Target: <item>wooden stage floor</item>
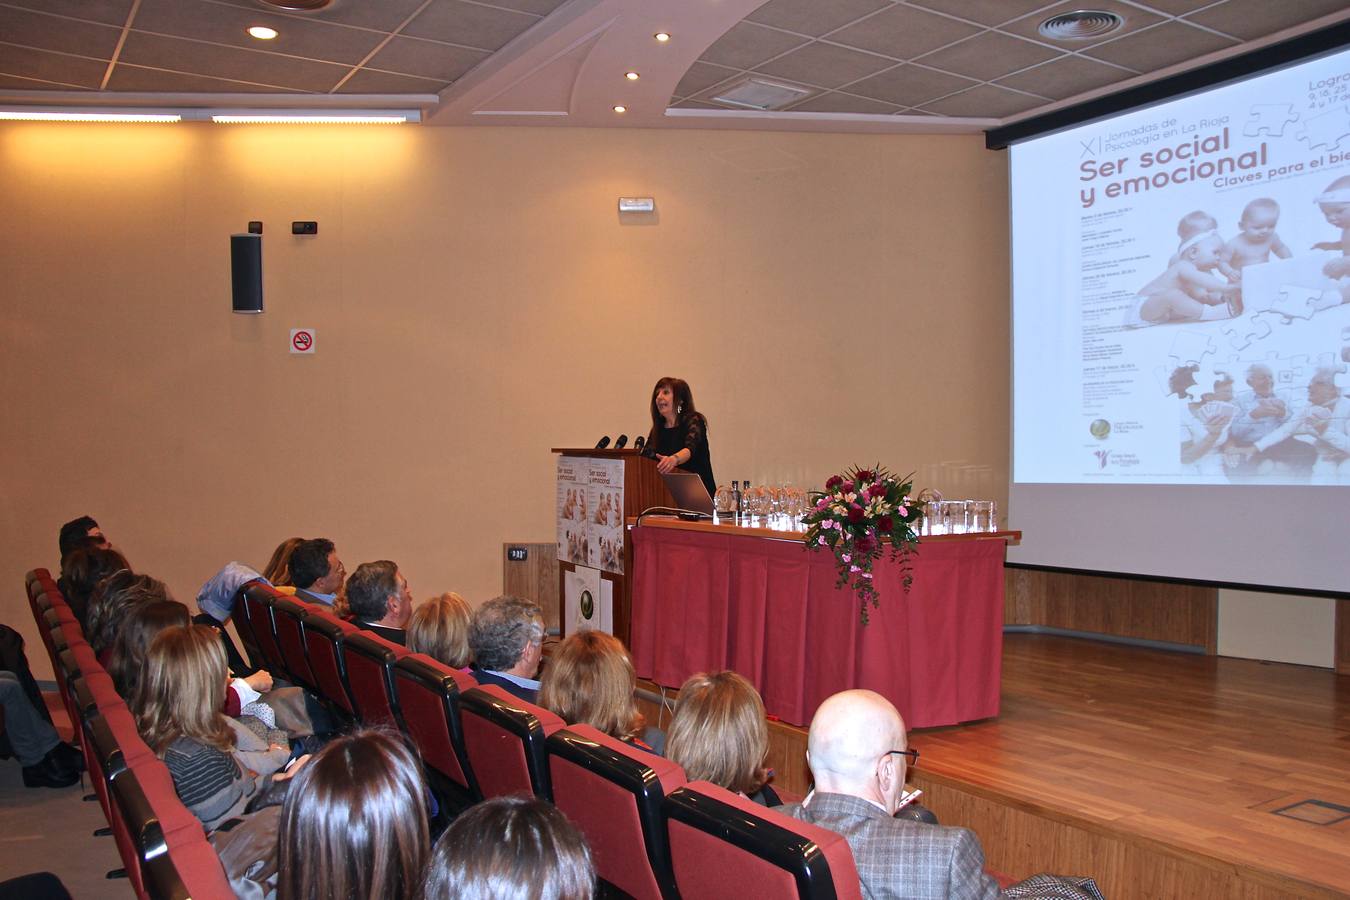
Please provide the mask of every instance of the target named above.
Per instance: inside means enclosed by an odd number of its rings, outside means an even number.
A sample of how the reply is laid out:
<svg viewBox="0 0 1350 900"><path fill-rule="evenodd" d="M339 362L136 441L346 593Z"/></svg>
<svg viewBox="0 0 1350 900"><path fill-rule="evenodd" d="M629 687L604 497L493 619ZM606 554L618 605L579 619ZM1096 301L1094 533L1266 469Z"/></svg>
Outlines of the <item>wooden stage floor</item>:
<svg viewBox="0 0 1350 900"><path fill-rule="evenodd" d="M912 733L911 742L923 755L911 778L943 822L975 828L993 868L1019 878L1040 871L1094 876L1110 900L1125 898L1218 897L1265 898L1350 897L1350 678L1323 669L1158 651L1072 638L1018 634L1005 636L1001 715L994 720ZM786 726L774 727L771 759L785 788L805 789L804 733Z"/></svg>

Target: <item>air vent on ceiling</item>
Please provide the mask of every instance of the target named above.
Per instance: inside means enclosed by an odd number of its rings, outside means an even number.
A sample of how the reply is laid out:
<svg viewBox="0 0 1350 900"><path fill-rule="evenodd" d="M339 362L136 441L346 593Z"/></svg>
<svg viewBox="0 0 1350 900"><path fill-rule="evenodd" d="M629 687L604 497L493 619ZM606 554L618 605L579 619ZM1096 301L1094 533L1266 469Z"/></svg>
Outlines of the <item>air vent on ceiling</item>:
<svg viewBox="0 0 1350 900"><path fill-rule="evenodd" d="M324 9L332 5L333 0L257 0L262 6L274 9L296 12L312 12Z"/></svg>
<svg viewBox="0 0 1350 900"><path fill-rule="evenodd" d="M748 78L722 90L712 97L713 101L738 107L762 110L780 109L813 94L810 89L753 78Z"/></svg>
<svg viewBox="0 0 1350 900"><path fill-rule="evenodd" d="M1100 36L1119 29L1124 23L1123 18L1115 13L1096 10L1076 10L1049 18L1039 25L1038 30L1040 34L1051 39L1064 40L1078 40Z"/></svg>

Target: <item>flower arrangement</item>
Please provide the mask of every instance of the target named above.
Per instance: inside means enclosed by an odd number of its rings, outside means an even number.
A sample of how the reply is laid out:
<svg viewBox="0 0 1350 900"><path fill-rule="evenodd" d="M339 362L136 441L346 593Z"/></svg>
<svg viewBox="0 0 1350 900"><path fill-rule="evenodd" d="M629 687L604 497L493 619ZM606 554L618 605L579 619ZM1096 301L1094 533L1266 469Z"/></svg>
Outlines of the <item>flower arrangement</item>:
<svg viewBox="0 0 1350 900"><path fill-rule="evenodd" d="M868 606L878 607L880 594L874 583L873 570L875 563L886 553L901 566L903 586L907 592L913 579L910 555L918 542L917 528L922 516L922 504L911 501L912 477L897 478L878 465L870 469L854 468L830 477L821 492L810 492L813 505L802 521L807 525L805 544L808 550L832 549L839 573L838 587L851 587L859 601L862 624L868 624Z"/></svg>

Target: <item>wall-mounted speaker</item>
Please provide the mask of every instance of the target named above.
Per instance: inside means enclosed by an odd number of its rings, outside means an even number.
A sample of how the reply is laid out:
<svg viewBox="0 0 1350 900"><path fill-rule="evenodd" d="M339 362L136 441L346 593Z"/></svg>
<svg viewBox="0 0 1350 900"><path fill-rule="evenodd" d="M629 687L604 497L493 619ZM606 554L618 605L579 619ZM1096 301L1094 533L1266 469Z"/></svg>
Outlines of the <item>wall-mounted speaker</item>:
<svg viewBox="0 0 1350 900"><path fill-rule="evenodd" d="M232 308L234 313L263 313L262 265L261 254L262 238L260 234L234 234L230 236L231 248Z"/></svg>

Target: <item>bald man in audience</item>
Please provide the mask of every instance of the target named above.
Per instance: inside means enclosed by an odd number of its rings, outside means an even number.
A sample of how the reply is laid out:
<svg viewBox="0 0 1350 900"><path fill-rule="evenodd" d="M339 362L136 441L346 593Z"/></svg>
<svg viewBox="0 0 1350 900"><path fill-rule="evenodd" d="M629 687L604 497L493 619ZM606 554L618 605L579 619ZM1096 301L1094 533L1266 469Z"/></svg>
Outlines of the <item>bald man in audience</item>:
<svg viewBox="0 0 1350 900"><path fill-rule="evenodd" d="M833 695L820 706L811 722L808 739L808 761L815 780L815 789L801 804L782 807L784 813L843 835L852 850L865 897L940 900L944 898L996 898L1000 893L997 882L984 871L984 856L977 837L967 829L932 825L894 818L905 782L908 761L918 756L908 749L905 726L896 708L880 694L863 690L852 690Z"/></svg>

